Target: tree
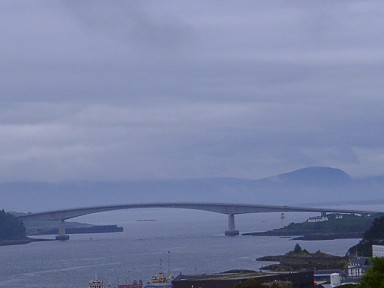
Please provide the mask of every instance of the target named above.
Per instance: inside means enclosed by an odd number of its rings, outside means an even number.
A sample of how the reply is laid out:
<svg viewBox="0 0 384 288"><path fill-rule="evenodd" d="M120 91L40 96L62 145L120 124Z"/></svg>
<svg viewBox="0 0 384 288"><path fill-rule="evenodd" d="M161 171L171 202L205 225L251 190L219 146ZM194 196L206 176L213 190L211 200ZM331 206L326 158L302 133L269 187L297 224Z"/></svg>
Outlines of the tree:
<svg viewBox="0 0 384 288"><path fill-rule="evenodd" d="M382 257L376 257L372 259L372 265L366 272L363 276L360 283L359 287L362 288L384 288L384 258Z"/></svg>
<svg viewBox="0 0 384 288"><path fill-rule="evenodd" d="M16 217L9 213L7 213L3 210L1 210L0 213L0 240L14 240L25 239L26 235L25 227L22 221L16 218Z"/></svg>
<svg viewBox="0 0 384 288"><path fill-rule="evenodd" d="M299 254L303 252L301 246L297 243L295 246L293 251L295 254Z"/></svg>
<svg viewBox="0 0 384 288"><path fill-rule="evenodd" d="M383 217L377 218L375 218L373 222L371 227L364 233L364 235L363 239L374 243L379 243L383 241L384 237L384 215Z"/></svg>
<svg viewBox="0 0 384 288"><path fill-rule="evenodd" d="M384 245L384 216L380 216L382 217L375 218L370 228L364 233L363 238L359 243L352 247L348 250L348 254L351 256L357 255L361 256L372 257L372 245Z"/></svg>

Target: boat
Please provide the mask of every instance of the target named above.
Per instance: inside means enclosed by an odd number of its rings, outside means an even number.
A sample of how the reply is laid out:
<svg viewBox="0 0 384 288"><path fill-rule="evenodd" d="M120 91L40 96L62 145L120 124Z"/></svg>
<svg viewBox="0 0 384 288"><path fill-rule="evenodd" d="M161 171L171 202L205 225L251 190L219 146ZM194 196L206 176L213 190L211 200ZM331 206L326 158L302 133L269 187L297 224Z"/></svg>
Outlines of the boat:
<svg viewBox="0 0 384 288"><path fill-rule="evenodd" d="M143 283L142 280L136 281L138 280L133 280L132 284L120 284L119 283L118 288L141 288L143 287Z"/></svg>
<svg viewBox="0 0 384 288"><path fill-rule="evenodd" d="M172 283L173 277L169 276L170 277L165 277L164 273L161 271L156 275L152 276L151 280L146 283L146 285L143 285L143 281L141 280L133 280L132 283L119 284L118 283L117 288L172 288ZM104 281L100 280L91 280L88 284L88 288L108 288L112 287L111 284L106 287L104 285ZM115 287L117 286L112 286Z"/></svg>
<svg viewBox="0 0 384 288"><path fill-rule="evenodd" d="M173 278L171 276L167 277L166 278L164 274L161 270L157 275L152 276L151 280L145 284L144 288L172 288L172 282L171 282Z"/></svg>
<svg viewBox="0 0 384 288"><path fill-rule="evenodd" d="M104 282L101 280L91 280L90 282L89 280L88 287L89 288L104 288Z"/></svg>
<svg viewBox="0 0 384 288"><path fill-rule="evenodd" d="M172 288L172 282L173 278L170 273L169 254L171 252L168 252L168 277L165 276L165 274L162 269L162 259L160 259L160 267L159 271L157 275L152 276L151 280L149 281L144 285L142 280L134 280L130 284L126 279L126 283L122 284L117 284L117 288ZM89 283L88 288L104 288L104 282L101 280L90 280ZM112 288L111 284L106 287L107 288ZM112 287L116 287L115 285Z"/></svg>
<svg viewBox="0 0 384 288"><path fill-rule="evenodd" d="M152 276L151 280L147 282L144 288L172 288L172 282L173 278L170 274L170 272L168 277L167 278L162 270L162 260L160 260L160 267L159 271L157 275ZM168 266L169 264L169 259L168 261Z"/></svg>

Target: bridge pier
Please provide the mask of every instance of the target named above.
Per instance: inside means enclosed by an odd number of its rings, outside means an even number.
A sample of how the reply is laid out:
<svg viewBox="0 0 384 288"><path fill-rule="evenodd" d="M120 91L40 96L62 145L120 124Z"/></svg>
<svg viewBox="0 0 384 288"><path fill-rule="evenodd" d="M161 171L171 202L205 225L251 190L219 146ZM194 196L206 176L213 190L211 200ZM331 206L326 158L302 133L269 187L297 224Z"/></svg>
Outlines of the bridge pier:
<svg viewBox="0 0 384 288"><path fill-rule="evenodd" d="M225 231L225 235L228 236L235 236L239 235L239 230L236 230L235 225L235 220L234 215L236 214L228 214L228 230Z"/></svg>
<svg viewBox="0 0 384 288"><path fill-rule="evenodd" d="M57 240L69 240L69 235L66 234L65 226L65 222L64 219L61 219L59 223L59 235L58 235L54 238Z"/></svg>

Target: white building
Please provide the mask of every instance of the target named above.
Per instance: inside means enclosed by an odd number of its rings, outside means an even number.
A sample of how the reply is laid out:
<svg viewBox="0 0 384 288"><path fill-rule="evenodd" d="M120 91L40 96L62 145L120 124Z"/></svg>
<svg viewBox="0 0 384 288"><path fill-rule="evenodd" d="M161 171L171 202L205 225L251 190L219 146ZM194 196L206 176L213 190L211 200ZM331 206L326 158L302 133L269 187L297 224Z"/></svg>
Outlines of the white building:
<svg viewBox="0 0 384 288"><path fill-rule="evenodd" d="M373 257L384 257L384 245L372 245L372 253Z"/></svg>
<svg viewBox="0 0 384 288"><path fill-rule="evenodd" d="M355 277L359 278L359 277L363 276L367 269L370 264L369 259L368 257L354 257L352 261L348 263L348 276L351 277Z"/></svg>
<svg viewBox="0 0 384 288"><path fill-rule="evenodd" d="M310 223L320 222L324 222L328 221L328 217L326 216L320 216L316 217L311 217L306 221Z"/></svg>

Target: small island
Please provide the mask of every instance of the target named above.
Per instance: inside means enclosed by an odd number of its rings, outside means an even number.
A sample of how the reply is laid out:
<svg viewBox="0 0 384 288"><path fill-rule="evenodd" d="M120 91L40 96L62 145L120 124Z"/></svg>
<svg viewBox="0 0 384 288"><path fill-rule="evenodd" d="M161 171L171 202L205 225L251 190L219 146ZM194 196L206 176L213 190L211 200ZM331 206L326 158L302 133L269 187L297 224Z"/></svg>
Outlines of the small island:
<svg viewBox="0 0 384 288"><path fill-rule="evenodd" d="M293 250L283 255L273 256L267 256L261 257L256 259L256 261L265 261L280 262L277 264L273 264L266 266L262 267L261 270L266 270L276 272L305 271L310 270L325 270L334 269L341 270L346 268L348 262L348 258L344 257L336 256L324 253L319 250L317 252L313 253L308 252L306 249L302 249L299 244L296 244Z"/></svg>

